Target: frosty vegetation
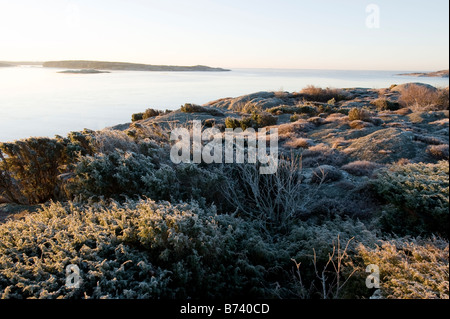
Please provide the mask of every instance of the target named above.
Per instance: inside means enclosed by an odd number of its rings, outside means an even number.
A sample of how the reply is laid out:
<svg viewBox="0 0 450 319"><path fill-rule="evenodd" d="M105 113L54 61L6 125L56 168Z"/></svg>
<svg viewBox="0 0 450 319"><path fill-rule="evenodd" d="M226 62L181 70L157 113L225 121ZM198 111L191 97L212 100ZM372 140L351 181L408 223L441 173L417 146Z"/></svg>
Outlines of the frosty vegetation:
<svg viewBox="0 0 450 319"><path fill-rule="evenodd" d="M0 227L0 297L5 298L250 298L370 298L376 290L366 288L367 264L379 265L381 286L377 293L383 298L449 298L448 250L449 208L448 122L448 89L427 90L413 85L409 88L363 91L308 87L298 93L276 92L255 98L251 95L233 100L223 99L204 106L185 104L180 111L161 112L150 109L132 117L133 122L125 128L72 132L67 137L35 138L0 144L0 210L40 208L17 218L12 214ZM223 132L226 127L277 127L280 139L280 159L277 173L269 175L259 174L258 164L175 164L170 161L170 131L177 126L191 128L192 119L200 119L205 126L216 127ZM82 282L79 289L67 289L65 268L71 263L80 267Z"/></svg>

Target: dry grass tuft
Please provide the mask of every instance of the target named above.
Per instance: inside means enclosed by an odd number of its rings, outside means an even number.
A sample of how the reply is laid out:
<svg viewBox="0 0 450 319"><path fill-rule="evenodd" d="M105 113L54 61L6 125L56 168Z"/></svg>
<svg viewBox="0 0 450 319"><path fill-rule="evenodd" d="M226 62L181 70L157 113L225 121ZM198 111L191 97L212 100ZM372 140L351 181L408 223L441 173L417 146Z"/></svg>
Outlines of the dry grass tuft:
<svg viewBox="0 0 450 319"><path fill-rule="evenodd" d="M289 148L307 148L315 144L313 142L311 139L303 138L292 138L291 140L287 141L284 145Z"/></svg>

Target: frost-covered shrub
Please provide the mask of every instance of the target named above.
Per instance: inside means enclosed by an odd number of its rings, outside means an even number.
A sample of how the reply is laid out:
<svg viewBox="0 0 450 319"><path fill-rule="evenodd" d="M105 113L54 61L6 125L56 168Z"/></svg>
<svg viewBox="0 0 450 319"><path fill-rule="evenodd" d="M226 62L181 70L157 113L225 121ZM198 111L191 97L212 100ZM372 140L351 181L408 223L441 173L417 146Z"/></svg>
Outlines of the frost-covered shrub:
<svg viewBox="0 0 450 319"><path fill-rule="evenodd" d="M375 248L369 248L362 244L358 248L360 255L364 261L365 265L373 264L378 266L380 271L380 289L384 298L393 299L449 299L449 245L448 241L438 239L428 240L401 238L396 240L384 241Z"/></svg>
<svg viewBox="0 0 450 319"><path fill-rule="evenodd" d="M205 205L215 202L220 205L221 196L219 191L222 177L219 171L212 168L202 168L195 164L181 164L174 166L166 164L157 164L155 158L135 153L118 151L112 153L81 157L75 169L75 177L70 185L73 195L86 199L92 197L97 199L101 197L122 200L126 198L139 198L143 196L156 200L184 201L194 199Z"/></svg>
<svg viewBox="0 0 450 319"><path fill-rule="evenodd" d="M181 204L173 206L168 203L157 204L152 201L128 202L123 207L116 204L105 206L78 207L73 205L53 204L39 212L28 216L22 221L12 221L0 226L0 291L3 298L210 298L265 296L264 277L267 266L274 263L275 249L264 241L251 223L229 215L218 215L212 210L202 210L195 204ZM80 268L82 282L80 288L72 290L65 287L65 269L71 263Z"/></svg>
<svg viewBox="0 0 450 319"><path fill-rule="evenodd" d="M105 129L100 131L93 133L92 140L92 144L95 149L96 153L102 153L106 154L114 152L117 150L133 152L139 152L139 147L135 140L123 131Z"/></svg>
<svg viewBox="0 0 450 319"><path fill-rule="evenodd" d="M283 291L289 291L288 295L294 294L302 298L352 298L366 296L368 290L365 286L365 279L367 275L359 271L357 246L361 243L371 248L378 239L375 232L369 229L361 222L350 219L344 219L337 216L332 220L326 220L320 225L305 222L294 226L289 234L281 240L280 245L284 247L284 253L301 265L297 268L301 276L301 283L296 277ZM334 268L337 264L336 256L343 256L339 276L341 289L337 290L336 281L338 272ZM333 263L326 264L333 254ZM325 279L320 278L324 269ZM291 269L297 271L291 261ZM348 279L347 284L343 284Z"/></svg>
<svg viewBox="0 0 450 319"><path fill-rule="evenodd" d="M301 171L301 158L294 156L287 158L283 157L279 159L277 170L274 174L261 174L259 168L259 164L235 164L225 167L225 181L223 191L223 195L231 205L230 211L235 211L250 219L258 222L264 230L272 230L276 232L283 232L291 227L295 218L314 198L310 195L316 191L316 186L307 185L303 182L304 178Z"/></svg>
<svg viewBox="0 0 450 319"><path fill-rule="evenodd" d="M313 170L311 180L312 183L316 183L317 184L338 181L343 178L342 172L337 168L333 166L329 165L321 165Z"/></svg>
<svg viewBox="0 0 450 319"><path fill-rule="evenodd" d="M73 182L70 186L74 195L80 195L84 198L103 196L107 198L124 199L126 196L133 197L145 194L145 188L143 189L144 184L141 177L152 174L154 166L151 158L140 154L118 151L107 154L100 153L93 156L81 157L75 168L75 177Z"/></svg>
<svg viewBox="0 0 450 319"><path fill-rule="evenodd" d="M373 183L376 192L389 203L393 206L387 207L381 219L382 224L385 230L394 232L400 234L411 234L415 235L422 234L438 233L444 236L448 236L449 222L449 166L448 162L442 161L437 164L428 164L420 163L416 164L396 165L392 166L389 170L380 171L377 178Z"/></svg>
<svg viewBox="0 0 450 319"><path fill-rule="evenodd" d="M202 204L202 206L213 203L221 210L223 205L222 188L223 176L220 170L213 168L203 168L195 164L181 164L174 166L162 165L157 169L142 177L142 181L145 186L145 195L156 200L168 200L172 202L195 200Z"/></svg>
<svg viewBox="0 0 450 319"><path fill-rule="evenodd" d="M58 176L60 173L60 166L65 164L65 144L55 139L45 138L30 138L9 143L0 143L0 195L4 196L14 202L28 204L37 204L48 200L57 198L59 195L60 182Z"/></svg>

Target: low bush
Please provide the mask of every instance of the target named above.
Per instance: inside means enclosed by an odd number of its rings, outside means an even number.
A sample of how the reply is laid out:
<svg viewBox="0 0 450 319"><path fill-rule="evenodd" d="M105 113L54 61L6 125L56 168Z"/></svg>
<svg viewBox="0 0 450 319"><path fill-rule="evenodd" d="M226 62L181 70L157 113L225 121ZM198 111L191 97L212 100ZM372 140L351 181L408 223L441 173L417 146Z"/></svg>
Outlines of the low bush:
<svg viewBox="0 0 450 319"><path fill-rule="evenodd" d="M157 203L149 201L131 202L124 205L101 205L86 207L72 205L53 204L39 212L25 217L25 221L12 221L0 226L0 290L2 298L180 298L267 297L264 277L267 266L274 263L275 252L272 246L264 241L251 223L228 215L218 215L211 209L206 211L199 208L195 203L172 205L168 203ZM65 269L70 263L80 267L81 284L79 289L65 288Z"/></svg>
<svg viewBox="0 0 450 319"><path fill-rule="evenodd" d="M371 114L366 109L360 108L352 108L349 112L348 114L349 118L350 121L359 120L364 121L368 121L370 118Z"/></svg>
<svg viewBox="0 0 450 319"><path fill-rule="evenodd" d="M139 120L143 120L143 117L144 113L142 112L138 113L136 113L132 114L131 118L132 122L139 121Z"/></svg>
<svg viewBox="0 0 450 319"><path fill-rule="evenodd" d="M410 84L402 90L399 99L400 104L405 107L416 108L427 108L441 110L447 110L449 107L449 92L448 87L444 89L439 89L431 88L426 86L414 84Z"/></svg>
<svg viewBox="0 0 450 319"><path fill-rule="evenodd" d="M385 98L379 98L375 100L370 103L375 106L376 106L377 110L380 111L384 111L388 110L391 111L395 111L401 108L400 104L398 102L394 102L389 100Z"/></svg>
<svg viewBox="0 0 450 319"><path fill-rule="evenodd" d="M373 264L379 267L380 275L380 289L383 298L392 299L449 299L449 277L448 273L449 265L449 242L439 239L426 240L420 239L401 238L396 240L382 241L380 245L375 248L369 248L362 244L358 247L359 254L366 265Z"/></svg>
<svg viewBox="0 0 450 319"><path fill-rule="evenodd" d="M315 107L311 106L306 106L302 105L298 106L293 106L281 105L283 106L278 106L268 109L267 112L273 114L292 114L296 113L301 114L309 114L313 115L317 113L317 111Z"/></svg>
<svg viewBox="0 0 450 319"><path fill-rule="evenodd" d="M307 100L326 103L328 101L334 98L336 102L339 101L348 99L348 93L340 89L329 88L325 88L325 89L311 85L309 85L300 91L303 97Z"/></svg>
<svg viewBox="0 0 450 319"><path fill-rule="evenodd" d="M234 129L237 128L242 128L242 130L246 130L248 128L252 128L256 129L268 126L276 125L277 121L278 121L277 117L265 112L253 112L251 116L245 116L240 119L232 118L229 117L225 119L225 127Z"/></svg>
<svg viewBox="0 0 450 319"><path fill-rule="evenodd" d="M71 165L75 162L79 154L91 154L93 150L91 143L91 132L73 132L69 134L67 138L58 137L54 139L48 138L30 138L9 143L0 143L0 195L15 203L30 204L37 204L45 202L51 199L55 200L64 199L65 194L62 188L62 180L59 178L60 174L65 173L69 170Z"/></svg>
<svg viewBox="0 0 450 319"><path fill-rule="evenodd" d="M225 127L233 129L241 127L240 126L240 120L235 118L227 117L225 120Z"/></svg>
<svg viewBox="0 0 450 319"><path fill-rule="evenodd" d="M154 117L171 113L173 111L165 109L167 110L163 111L164 110L157 110L150 108L146 110L146 111L138 113L132 114L132 122L138 121L139 120L143 120Z"/></svg>
<svg viewBox="0 0 450 319"><path fill-rule="evenodd" d="M391 168L380 171L377 179L373 181L374 190L391 205L386 207L381 219L381 224L384 230L402 235L437 234L448 237L449 227L449 166L448 162L442 161L437 164L428 164L420 163L416 164L394 165Z"/></svg>
<svg viewBox="0 0 450 319"><path fill-rule="evenodd" d="M186 113L207 113L213 116L223 116L223 114L220 110L208 107L204 107L199 105L188 103L187 103L182 106L181 105L180 111Z"/></svg>

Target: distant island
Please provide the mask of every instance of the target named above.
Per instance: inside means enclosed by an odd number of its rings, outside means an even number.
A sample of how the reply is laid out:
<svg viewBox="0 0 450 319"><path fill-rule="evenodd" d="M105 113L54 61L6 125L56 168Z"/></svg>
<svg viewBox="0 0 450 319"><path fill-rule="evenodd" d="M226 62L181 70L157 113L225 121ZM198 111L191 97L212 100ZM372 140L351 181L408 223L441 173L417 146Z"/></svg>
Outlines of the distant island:
<svg viewBox="0 0 450 319"><path fill-rule="evenodd" d="M135 63L119 62L91 61L73 60L68 61L49 61L42 64L43 67L56 68L79 69L102 70L120 70L143 71L214 71L212 72L231 71L226 69L220 68L215 68L201 65L191 66L183 66L161 65L137 64Z"/></svg>
<svg viewBox="0 0 450 319"><path fill-rule="evenodd" d="M57 72L58 73L78 74L90 74L107 73L112 73L108 71L102 71L94 69L81 69L79 70L68 70Z"/></svg>
<svg viewBox="0 0 450 319"><path fill-rule="evenodd" d="M431 72L427 72L409 73L398 74L396 75L403 76L407 76L426 77L437 77L448 78L449 76L449 70L441 70L439 71Z"/></svg>
<svg viewBox="0 0 450 319"><path fill-rule="evenodd" d="M0 67L12 67L13 65L5 63L0 63Z"/></svg>
<svg viewBox="0 0 450 319"><path fill-rule="evenodd" d="M18 66L22 65L33 66L42 66L42 62L30 61L0 61L0 68L1 66L5 67Z"/></svg>

